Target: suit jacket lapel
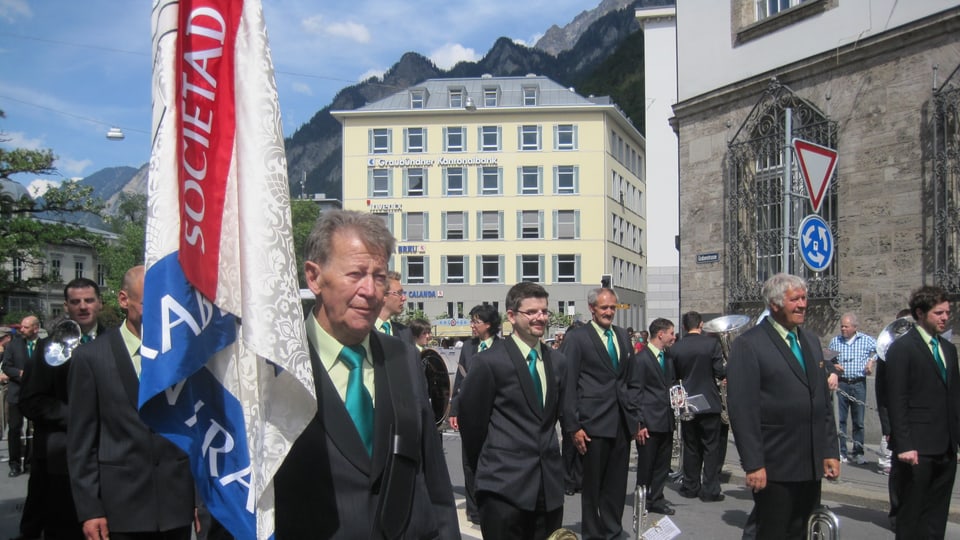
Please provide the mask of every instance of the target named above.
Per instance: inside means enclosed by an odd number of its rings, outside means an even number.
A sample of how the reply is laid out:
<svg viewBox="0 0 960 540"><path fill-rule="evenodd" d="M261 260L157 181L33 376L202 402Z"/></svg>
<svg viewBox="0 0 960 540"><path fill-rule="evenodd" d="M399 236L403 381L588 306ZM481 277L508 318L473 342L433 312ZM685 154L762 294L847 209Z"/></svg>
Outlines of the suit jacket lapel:
<svg viewBox="0 0 960 540"><path fill-rule="evenodd" d="M555 368L552 357L552 351L545 347L543 350L543 363L546 382L543 410L548 411L553 409L559 397L557 394L558 385L554 385L553 382L555 379Z"/></svg>
<svg viewBox="0 0 960 540"><path fill-rule="evenodd" d="M642 352L646 358L646 362L650 363L660 382L662 387L667 387L664 369L660 365L658 356L653 353L649 347L645 347Z"/></svg>
<svg viewBox="0 0 960 540"><path fill-rule="evenodd" d="M801 369L800 365L789 346L776 330L770 322L765 319L761 322L768 336L781 354L782 360L786 362L793 373L802 381L804 385L809 387L809 380L806 373ZM803 350L802 339L801 340L801 351ZM807 356L805 353L805 361Z"/></svg>
<svg viewBox="0 0 960 540"><path fill-rule="evenodd" d="M618 359L618 369L615 370L609 355L606 344L605 339L598 335L594 328L590 325L591 332L589 333L591 341L594 346L599 359L601 359L601 363L605 364L610 371L618 372L620 368L622 368L623 363L622 343L621 346L621 352ZM616 332L614 332L615 340L618 337Z"/></svg>
<svg viewBox="0 0 960 540"><path fill-rule="evenodd" d="M323 425L328 438L332 441L344 458L365 474L370 475L371 460L349 415L344 404L312 345L310 351L318 402ZM378 415L375 409L375 424ZM378 394L377 404L380 403Z"/></svg>
<svg viewBox="0 0 960 540"><path fill-rule="evenodd" d="M543 407L538 401L532 378L529 370L529 366L523 357L519 348L511 339L505 339L504 343L510 359L514 365L525 399L528 405L537 416L540 418L543 412Z"/></svg>
<svg viewBox="0 0 960 540"><path fill-rule="evenodd" d="M374 365L376 398L373 455L371 474L371 478L378 478L383 472L387 459L388 453L392 446L390 439L392 432L391 427L394 423L393 399L385 363L389 357L391 362L404 361L405 350L398 350L394 347L385 347L374 331L371 335L370 344Z"/></svg>
<svg viewBox="0 0 960 540"><path fill-rule="evenodd" d="M922 350L927 365L927 369L931 370L942 383L949 385L950 379L950 361L947 357L946 348L940 345L941 358L944 359L947 370L947 381L944 382L936 359L933 355L929 344L925 342L918 330L914 327L909 331L913 333L912 337L915 341L915 346Z"/></svg>
<svg viewBox="0 0 960 540"><path fill-rule="evenodd" d="M122 336L120 332L116 331L109 336L109 346L120 377L121 383L131 405L135 410L138 408L139 388L139 381L130 356L127 350Z"/></svg>

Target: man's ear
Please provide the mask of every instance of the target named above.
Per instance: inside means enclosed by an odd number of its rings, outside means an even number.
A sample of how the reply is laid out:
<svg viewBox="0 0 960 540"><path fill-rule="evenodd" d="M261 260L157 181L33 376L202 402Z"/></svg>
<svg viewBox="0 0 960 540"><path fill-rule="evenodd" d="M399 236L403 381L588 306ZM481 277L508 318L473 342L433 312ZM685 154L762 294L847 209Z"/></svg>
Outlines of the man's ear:
<svg viewBox="0 0 960 540"><path fill-rule="evenodd" d="M321 292L320 278L321 268L318 264L312 261L306 261L304 265L304 272L306 281L308 287L315 296L318 296Z"/></svg>

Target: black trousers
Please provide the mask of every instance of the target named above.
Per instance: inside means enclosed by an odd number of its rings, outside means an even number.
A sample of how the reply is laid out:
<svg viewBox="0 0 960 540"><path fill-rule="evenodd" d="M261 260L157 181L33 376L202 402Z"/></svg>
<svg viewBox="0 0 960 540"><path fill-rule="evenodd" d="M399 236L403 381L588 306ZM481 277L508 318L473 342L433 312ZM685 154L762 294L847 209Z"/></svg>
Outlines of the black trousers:
<svg viewBox="0 0 960 540"><path fill-rule="evenodd" d="M695 415L693 419L682 423L683 459L683 470L682 489L690 493L698 494L702 497L712 497L720 494L720 486L719 475L722 464L720 450L721 423L719 413Z"/></svg>
<svg viewBox="0 0 960 540"><path fill-rule="evenodd" d="M562 445L561 450L565 468L564 487L566 491L580 491L582 488L583 470L583 462L582 457L576 449L574 445L570 434L564 432L562 435Z"/></svg>
<svg viewBox="0 0 960 540"><path fill-rule="evenodd" d="M479 521L480 516L475 493L475 471L468 461L465 447L461 444L462 462L462 466L464 477L464 482L466 506L466 512L467 516L470 521Z"/></svg>
<svg viewBox="0 0 960 540"><path fill-rule="evenodd" d="M521 510L506 499L497 494L485 491L477 493L477 499L480 511L482 537L486 540L544 540L551 534L562 526L563 507L551 510L546 510L542 485L534 511Z"/></svg>
<svg viewBox="0 0 960 540"><path fill-rule="evenodd" d="M938 456L920 456L918 465L909 465L898 460L894 454L892 467L898 469L897 480L899 491L899 508L896 515L896 538L925 539L944 538L949 509L949 505L957 467L956 453L951 451Z"/></svg>
<svg viewBox="0 0 960 540"><path fill-rule="evenodd" d="M7 403L8 417L8 440L9 462L11 470L20 470L22 463L22 458L26 457L23 453L23 436L24 418L17 403Z"/></svg>
<svg viewBox="0 0 960 540"><path fill-rule="evenodd" d="M766 488L753 494L755 506L753 512L756 518L756 539L761 540L784 540L788 539L803 540L805 536L806 522L809 516L820 503L821 484L819 480L800 482L777 482L768 480Z"/></svg>
<svg viewBox="0 0 960 540"><path fill-rule="evenodd" d="M625 427L620 426L617 438L592 437L583 456L583 478L581 499L582 513L582 533L584 540L601 539L616 539L622 536L622 520L626 495L626 489L630 447Z"/></svg>
<svg viewBox="0 0 960 540"><path fill-rule="evenodd" d="M669 432L651 432L645 444L636 443L638 453L637 476L637 486L647 486L648 493L647 498L647 506L655 505L663 502L664 498L663 492L669 472L672 449L673 434Z"/></svg>
<svg viewBox="0 0 960 540"><path fill-rule="evenodd" d="M191 526L186 526L165 531L145 532L120 532L110 531L110 538L114 540L190 540L191 536Z"/></svg>

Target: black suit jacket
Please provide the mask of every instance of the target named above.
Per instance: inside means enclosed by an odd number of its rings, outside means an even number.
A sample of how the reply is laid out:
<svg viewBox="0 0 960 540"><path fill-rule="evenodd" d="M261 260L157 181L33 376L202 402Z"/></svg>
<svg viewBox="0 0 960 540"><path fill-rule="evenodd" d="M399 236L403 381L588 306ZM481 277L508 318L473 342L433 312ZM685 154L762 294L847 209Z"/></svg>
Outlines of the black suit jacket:
<svg viewBox="0 0 960 540"><path fill-rule="evenodd" d="M79 522L98 517L107 517L110 532L154 532L189 526L193 520L194 500L194 483L187 455L166 438L153 432L140 418L137 407L139 381L119 329L113 329L88 345L77 349L70 360L69 381L70 409L67 438L70 479Z"/></svg>
<svg viewBox="0 0 960 540"><path fill-rule="evenodd" d="M672 356L664 350L664 363L665 369L661 369L659 361L648 346L635 355L635 362L641 383L641 391L639 395L639 400L643 423L642 427L646 427L649 431L663 433L674 431L675 421L673 410L670 405L669 389L674 383L676 379Z"/></svg>
<svg viewBox="0 0 960 540"><path fill-rule="evenodd" d="M390 479L385 472L390 451L397 445L419 453L419 462L411 490L409 522L400 538L459 538L459 528L452 491L438 431L434 427L434 416L427 396L426 383L417 349L396 338L372 331L369 342L374 365L375 389L375 407L373 455L369 456L344 405L315 350L310 348L319 411L295 443L275 477L275 527L277 540L306 538L373 539L386 537L376 516ZM395 438L394 401L419 419L419 434L402 433ZM402 363L397 369L407 369L409 382L392 380L388 373L387 362ZM382 514L395 516L403 510L384 508Z"/></svg>
<svg viewBox="0 0 960 540"><path fill-rule="evenodd" d="M915 327L890 344L886 357L885 375L887 405L891 429L891 448L898 453L915 450L921 455L941 455L949 451L955 451L960 443L960 376L956 347L947 340L940 338L940 352L947 365L947 381L942 379L934 357Z"/></svg>
<svg viewBox="0 0 960 540"><path fill-rule="evenodd" d="M459 413L459 401L458 397L464 378L470 370L472 363L478 352L478 348L481 340L478 338L473 338L463 344L460 355L452 393L450 413L450 417L458 417ZM491 346L497 342L500 338L493 335Z"/></svg>
<svg viewBox="0 0 960 540"><path fill-rule="evenodd" d="M564 469L556 431L565 385L565 359L562 354L545 346L541 347L546 383L543 406L539 402L527 364L513 338L497 341L492 347L479 354L461 388L459 425L462 443L468 462L474 468L476 492L490 492L504 498L516 507L526 511L534 511L541 485L544 493L545 509L549 511L562 507L564 498L563 483Z"/></svg>
<svg viewBox="0 0 960 540"><path fill-rule="evenodd" d="M34 423L34 457L46 461L47 472L51 474L67 474L66 451L66 442L67 420L69 415L68 398L68 377L71 361L55 367L50 365L44 360L43 353L50 338L39 339L37 344L36 361L27 364L22 380L20 403L21 412ZM96 333L98 340L106 330L101 324ZM77 346L74 355L82 348L89 346L93 342Z"/></svg>
<svg viewBox="0 0 960 540"><path fill-rule="evenodd" d="M32 357L28 354L27 341L21 336L16 336L7 346L3 351L2 362L0 369L8 376L9 382L7 387L6 402L13 404L18 404L22 384L21 371L25 371L27 364L31 363L37 358L41 358L41 349L39 339L35 345Z"/></svg>
<svg viewBox="0 0 960 540"><path fill-rule="evenodd" d="M632 438L637 432L642 419L639 404L640 382L632 345L625 330L616 326L612 326L619 348L619 362L615 370L605 344L591 323L568 331L560 348L568 362L567 379L563 417L563 430L568 433L574 433L582 428L589 436L612 438L618 434L618 427L622 426L628 438Z"/></svg>
<svg viewBox="0 0 960 540"><path fill-rule="evenodd" d="M804 372L784 339L777 332L766 319L733 341L727 368L728 394L728 410L732 429L743 469L749 472L765 467L768 480L780 482L818 481L823 475L823 460L827 458L839 459L839 445L834 417L828 390L821 345L815 335L801 328L797 329L806 367Z"/></svg>
<svg viewBox="0 0 960 540"><path fill-rule="evenodd" d="M725 368L719 339L713 336L696 333L691 333L678 340L669 350L669 354L673 357L677 380L682 381L688 396L703 395L710 407L699 410L696 414L715 413L721 413L722 406L716 380L725 378Z"/></svg>

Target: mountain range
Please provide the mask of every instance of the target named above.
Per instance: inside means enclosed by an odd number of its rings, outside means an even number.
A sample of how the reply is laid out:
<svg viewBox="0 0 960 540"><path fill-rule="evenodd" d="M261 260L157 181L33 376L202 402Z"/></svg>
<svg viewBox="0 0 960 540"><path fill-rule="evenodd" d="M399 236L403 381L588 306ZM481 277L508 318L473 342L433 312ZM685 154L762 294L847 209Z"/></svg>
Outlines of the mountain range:
<svg viewBox="0 0 960 540"><path fill-rule="evenodd" d="M497 40L483 58L476 62L461 62L447 70L438 69L427 57L415 52L408 52L381 77L374 77L340 90L330 104L319 111L285 141L291 196L323 194L331 198L340 198L342 190L341 145L341 125L329 113L334 110L352 110L406 89L426 79L476 77L486 74L497 76L520 76L532 73L545 76L586 96L609 96L642 133L644 122L643 36L635 17L635 8L674 5L675 0L603 0L595 9L584 11L563 27L551 26L533 47L524 46L504 37ZM139 169L120 167L103 169L83 179L83 184L94 186L94 193L107 203L107 214L115 210L120 192L145 193L147 169L145 165Z"/></svg>

